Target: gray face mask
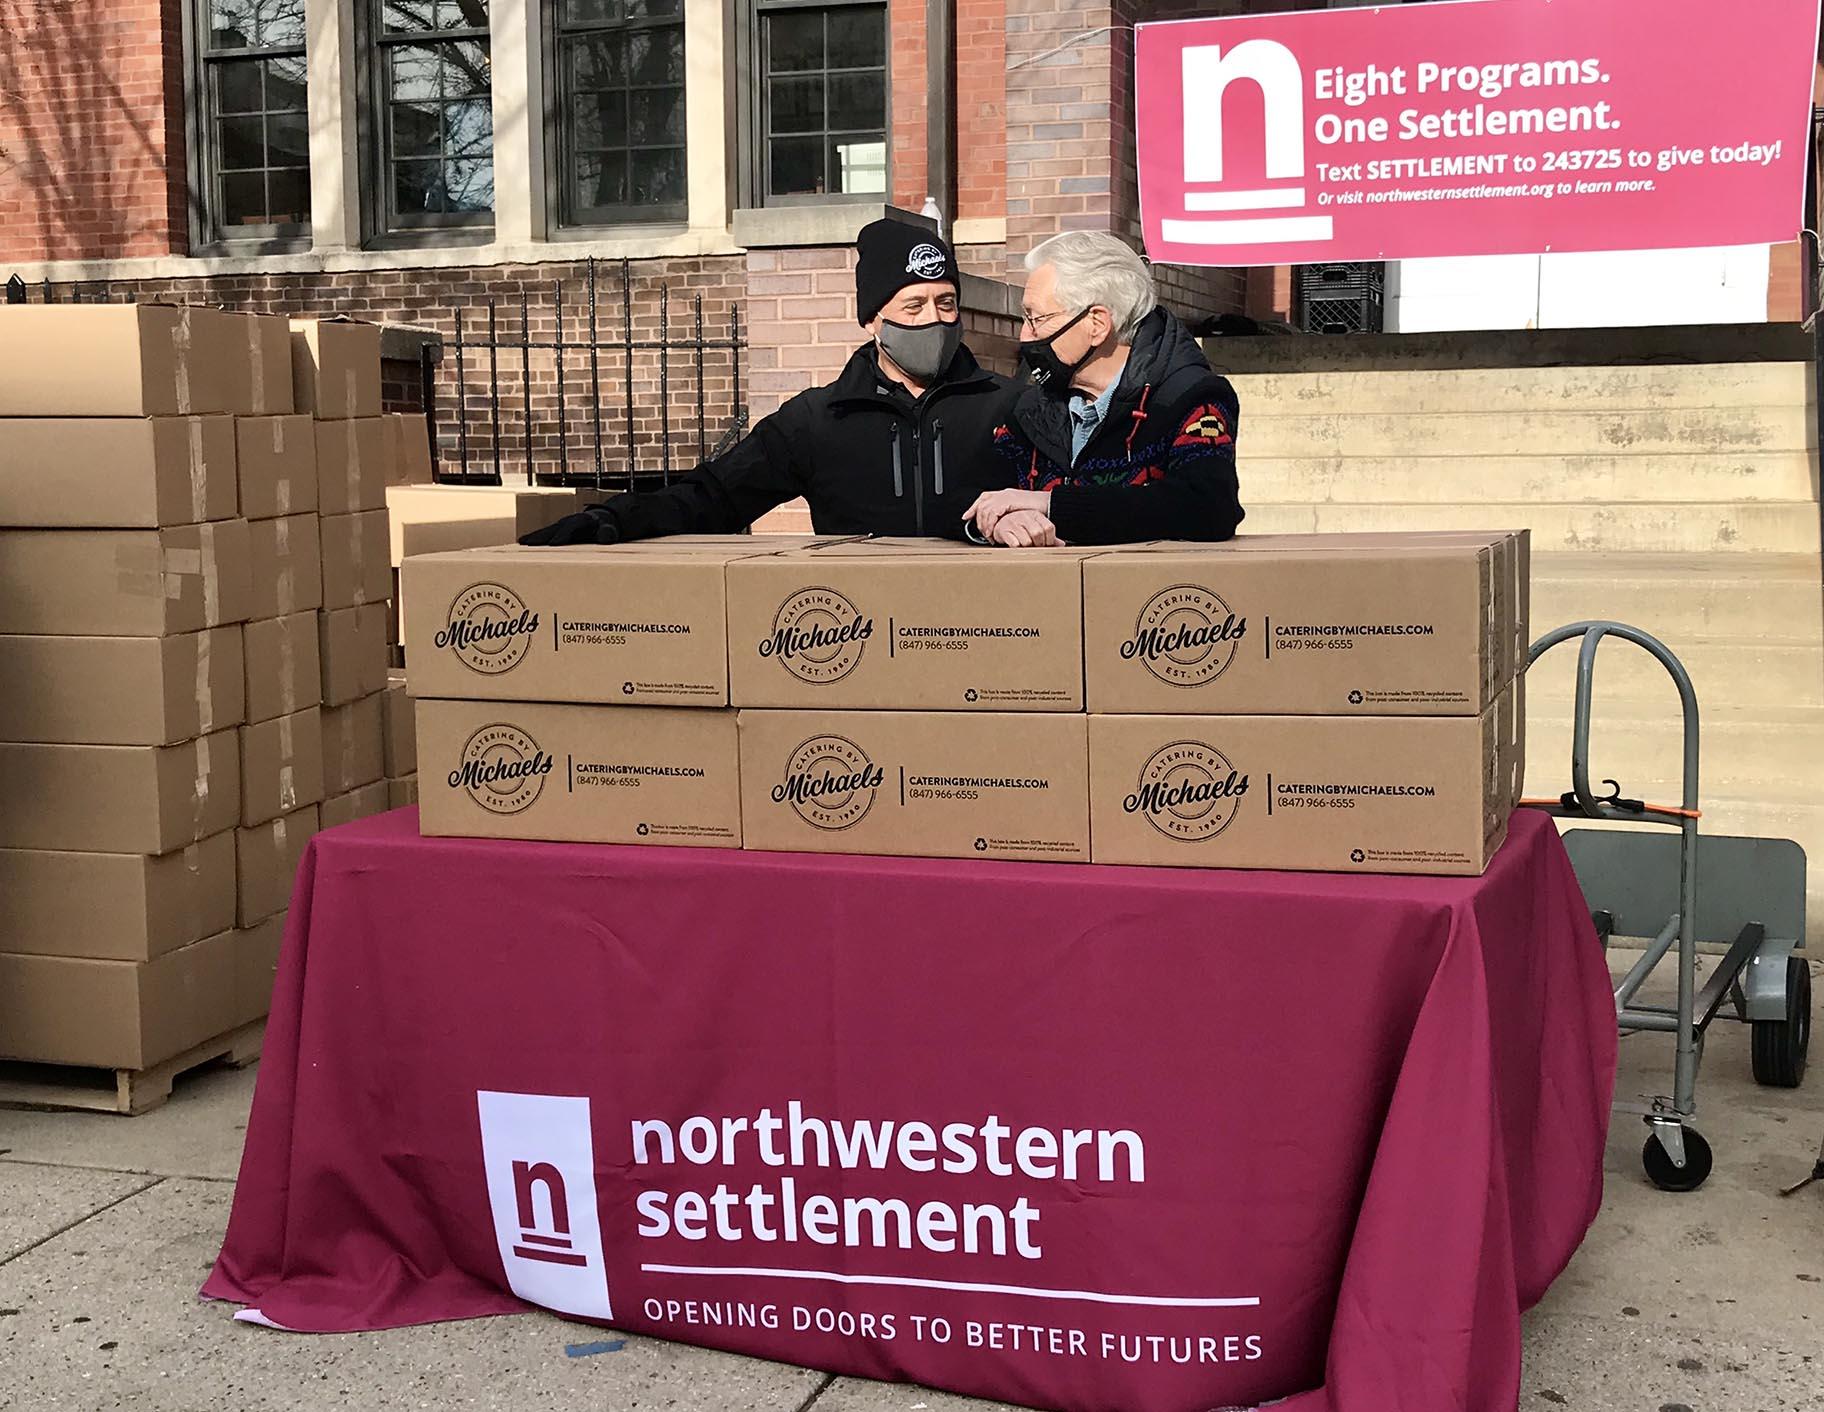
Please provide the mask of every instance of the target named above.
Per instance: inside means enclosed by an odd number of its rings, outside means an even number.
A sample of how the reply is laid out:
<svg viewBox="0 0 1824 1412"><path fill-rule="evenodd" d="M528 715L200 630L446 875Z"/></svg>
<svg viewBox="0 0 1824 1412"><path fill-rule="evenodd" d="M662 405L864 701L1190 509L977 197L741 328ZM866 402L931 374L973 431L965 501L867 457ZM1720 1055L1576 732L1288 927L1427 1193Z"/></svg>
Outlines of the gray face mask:
<svg viewBox="0 0 1824 1412"><path fill-rule="evenodd" d="M961 317L953 321L916 325L900 324L883 318L877 341L880 348L902 369L913 378L925 383L933 381L949 367L962 341Z"/></svg>

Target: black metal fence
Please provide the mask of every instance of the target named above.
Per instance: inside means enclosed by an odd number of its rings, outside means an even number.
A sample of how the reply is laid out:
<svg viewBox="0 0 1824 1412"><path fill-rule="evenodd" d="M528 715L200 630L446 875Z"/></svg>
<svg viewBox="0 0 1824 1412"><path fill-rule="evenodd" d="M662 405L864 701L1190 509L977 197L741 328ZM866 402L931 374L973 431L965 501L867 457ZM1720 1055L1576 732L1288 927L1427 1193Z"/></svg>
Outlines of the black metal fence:
<svg viewBox="0 0 1824 1412"><path fill-rule="evenodd" d="M580 291L569 297L564 280L553 280L541 299L522 287L515 299L486 298L479 310L453 309L444 351L440 393L450 393L452 429L443 429L445 407L427 407L440 448L437 478L452 483L498 484L509 472L539 484L583 486L606 490L660 485L733 444L747 427L748 410L742 394L742 356L746 347L739 302L730 302L722 328L709 326L702 292L693 292L682 310L665 283L641 293L639 317L630 262L618 261L618 287L605 290L597 261L588 260Z"/></svg>
<svg viewBox="0 0 1824 1412"><path fill-rule="evenodd" d="M703 291L676 294L670 285L635 279L629 260L603 266L591 258L579 278L523 282L510 293L484 295L475 306L450 308L440 350L421 348L417 379L431 430L436 481L460 484L498 484L506 480L618 490L658 486L732 445L746 430L750 413L743 395L743 357L747 347L739 299L707 311ZM15 274L4 285L6 303L98 303L132 301L141 291L103 281L29 285Z"/></svg>
<svg viewBox="0 0 1824 1412"><path fill-rule="evenodd" d="M85 281L69 284L66 288L66 298L57 299L56 288L48 278L39 285L41 303L95 303L124 302L132 297L129 293L117 299L113 285L107 281ZM18 275L14 273L6 282L4 288L4 302L8 304L24 304L30 302L31 286Z"/></svg>

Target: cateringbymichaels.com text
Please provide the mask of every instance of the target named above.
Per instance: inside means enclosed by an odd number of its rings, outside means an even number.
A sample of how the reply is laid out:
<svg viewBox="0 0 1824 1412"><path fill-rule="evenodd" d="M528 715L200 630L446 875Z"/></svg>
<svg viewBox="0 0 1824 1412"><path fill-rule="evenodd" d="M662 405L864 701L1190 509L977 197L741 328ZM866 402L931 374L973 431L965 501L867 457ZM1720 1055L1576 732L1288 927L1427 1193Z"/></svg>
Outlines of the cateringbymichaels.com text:
<svg viewBox="0 0 1824 1412"><path fill-rule="evenodd" d="M780 1114L768 1106L749 1118L692 1116L676 1124L660 1119L636 1120L630 1125L634 1165L730 1166L756 1158L768 1168L934 1172L1046 1181L1144 1182L1146 1149L1138 1134L1129 1130L1025 1127L1016 1131L993 1114L978 1124L823 1119L806 1113L795 1099ZM916 1205L886 1193L837 1197L800 1190L800 1176L783 1174L774 1182L755 1182L744 1190L720 1182L711 1190L646 1189L636 1199L641 1237L843 1246L1041 1258L1040 1211L1024 1194L1011 1203L922 1201Z"/></svg>

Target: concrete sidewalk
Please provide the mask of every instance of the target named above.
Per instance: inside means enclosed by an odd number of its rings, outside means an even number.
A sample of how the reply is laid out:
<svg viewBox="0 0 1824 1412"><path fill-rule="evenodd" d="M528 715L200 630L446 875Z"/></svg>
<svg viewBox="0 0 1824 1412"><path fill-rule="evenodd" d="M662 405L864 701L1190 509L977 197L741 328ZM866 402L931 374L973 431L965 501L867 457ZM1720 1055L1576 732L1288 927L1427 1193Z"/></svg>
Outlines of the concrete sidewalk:
<svg viewBox="0 0 1824 1412"><path fill-rule="evenodd" d="M993 1412L993 1404L787 1367L528 1315L359 1335L292 1337L232 1322L229 1308L195 1299L223 1235L256 1070L200 1074L180 1083L168 1107L140 1118L0 1111L0 1409L85 1412L264 1412L268 1409L569 1409L749 1412ZM1716 1175L1695 1195L1663 1195L1646 1184L1638 1159L1644 1131L1635 1119L1617 1118L1610 1137L1606 1206L1586 1246L1526 1324L1524 1412L1824 1412L1824 1182L1786 1200L1777 1190L1808 1172L1824 1132L1824 1072L1797 1093L1758 1089L1749 1077L1746 1029L1720 1023L1706 1057L1701 1128L1716 1149ZM1669 1041L1642 1035L1623 1041L1620 1095L1654 1093L1669 1083ZM572 1357L566 1346L605 1342L612 1350Z"/></svg>

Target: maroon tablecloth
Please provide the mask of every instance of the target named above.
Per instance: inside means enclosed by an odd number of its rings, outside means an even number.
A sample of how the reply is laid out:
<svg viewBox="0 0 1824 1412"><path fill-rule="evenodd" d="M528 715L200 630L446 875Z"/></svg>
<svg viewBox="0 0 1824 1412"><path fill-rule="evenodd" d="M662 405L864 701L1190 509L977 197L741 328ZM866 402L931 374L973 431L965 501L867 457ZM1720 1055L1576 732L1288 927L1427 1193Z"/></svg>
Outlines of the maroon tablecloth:
<svg viewBox="0 0 1824 1412"><path fill-rule="evenodd" d="M1045 1408L1187 1412L1287 1398L1301 1412L1506 1412L1518 1396L1520 1315L1564 1266L1596 1211L1617 1042L1607 972L1562 848L1548 820L1525 814L1484 879L1205 872L419 839L409 809L318 835L300 870L231 1223L205 1294L258 1306L250 1315L294 1330L352 1330L521 1310L524 1297L619 1327L839 1372L906 1380Z"/></svg>

